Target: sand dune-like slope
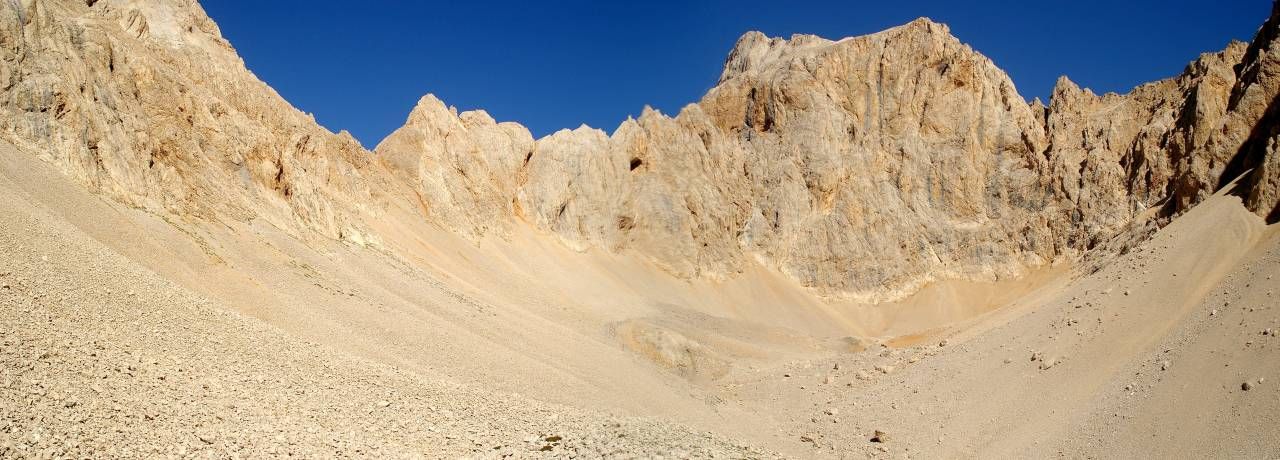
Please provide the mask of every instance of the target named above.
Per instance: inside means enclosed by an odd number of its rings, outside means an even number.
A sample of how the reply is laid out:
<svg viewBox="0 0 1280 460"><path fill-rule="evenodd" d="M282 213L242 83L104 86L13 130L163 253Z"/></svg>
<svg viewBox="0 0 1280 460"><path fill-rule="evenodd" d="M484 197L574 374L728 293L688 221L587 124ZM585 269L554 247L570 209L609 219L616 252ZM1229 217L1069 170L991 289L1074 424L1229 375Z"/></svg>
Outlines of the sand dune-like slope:
<svg viewBox="0 0 1280 460"><path fill-rule="evenodd" d="M293 336L276 327L237 313L219 300L200 295L123 255L111 243L164 251L165 244L128 241L129 230L115 228L117 238L106 244L62 213L123 223L134 217L137 232L150 222L163 235L165 224L89 195L34 165L16 183L9 169L0 180L0 208L4 217L0 238L5 250L0 259L0 396L0 457L300 456L445 457L476 455L498 457L531 452L594 457L619 452L642 456L661 454L744 457L773 456L765 451L740 447L719 436L653 420L565 407L522 396L458 383L429 372L406 370ZM6 166L17 165L12 147L2 146ZM35 192L21 188L32 179L46 181Z"/></svg>
<svg viewBox="0 0 1280 460"><path fill-rule="evenodd" d="M783 282L761 273L753 286L681 286L636 262L570 252L540 268L551 282L583 267L602 267L550 288L519 277L489 281L479 274L466 283L434 271L455 258L481 257L486 248L467 249L426 262L390 262L365 250L274 247L267 233L239 241L250 229L193 237L164 221L86 193L44 165L5 146L3 174L3 364L5 455L24 457L44 454L150 456L155 454L328 455L519 456L659 452L678 455L837 457L854 455L1019 456L1062 453L1068 456L1263 456L1279 449L1275 428L1280 408L1280 338L1280 311L1274 278L1280 275L1280 235L1231 196L1216 196L1093 274L1051 274L1004 307L957 322L942 319L925 333L889 340L825 333L816 319L793 318L791 327L745 320L682 303L713 287L726 298L787 294ZM354 269L350 263L368 258L387 266ZM876 429L889 433L885 443L869 442ZM664 294L643 291L647 282Z"/></svg>

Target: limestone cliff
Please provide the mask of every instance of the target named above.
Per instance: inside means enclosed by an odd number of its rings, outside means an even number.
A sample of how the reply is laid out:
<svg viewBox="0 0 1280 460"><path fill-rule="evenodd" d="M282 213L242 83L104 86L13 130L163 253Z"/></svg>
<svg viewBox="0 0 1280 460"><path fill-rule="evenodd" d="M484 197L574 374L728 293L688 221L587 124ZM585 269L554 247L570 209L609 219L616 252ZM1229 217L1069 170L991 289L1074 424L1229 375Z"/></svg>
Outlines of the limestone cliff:
<svg viewBox="0 0 1280 460"><path fill-rule="evenodd" d="M648 109L610 134L587 128L559 132L537 141L515 174L478 175L497 178L495 203L512 202L510 215L553 233L572 248L601 247L644 254L678 276L729 276L754 259L825 293L879 301L900 296L931 280L942 278L989 279L1018 274L1030 267L1075 257L1124 231L1151 207L1158 224L1186 210L1246 169L1254 169L1243 190L1251 207L1266 215L1276 204L1274 177L1274 154L1252 153L1254 167L1227 167L1247 150L1265 152L1276 123L1263 116L1279 85L1270 74L1276 26L1272 18L1251 46L1233 42L1224 51L1202 55L1177 77L1141 86L1128 93L1098 96L1062 77L1048 106L1023 100L1004 71L951 35L946 26L924 19L879 33L835 41L802 35L786 40L748 32L731 51L718 84L703 99L672 118ZM384 156L406 154L404 138L429 129L411 121L376 150ZM491 156L518 158L521 152L501 150L464 161L479 167ZM437 158L439 147L418 147L427 158ZM475 231L474 224L460 222L462 231Z"/></svg>
<svg viewBox="0 0 1280 460"><path fill-rule="evenodd" d="M332 238L360 238L350 211L372 201L373 180L360 170L374 164L369 154L348 134L333 135L284 101L276 92L252 75L195 0L6 0L0 3L0 137L41 156L84 184L119 201L176 218L219 219L261 218L299 235L316 233Z"/></svg>
<svg viewBox="0 0 1280 460"><path fill-rule="evenodd" d="M1138 87L1126 95L1097 95L1061 78L1048 105L1023 100L1003 70L926 18L878 33L834 41L802 34L784 40L749 32L734 45L715 88L673 117L647 109L609 134L586 126L536 140L518 123L498 123L481 110L459 114L434 97L423 97L402 127L369 153L348 135L329 133L254 77L194 0L0 0L0 135L116 200L180 219L263 219L301 236L368 241L368 222L390 205L417 210L422 218L472 239L502 237L518 225L532 225L576 249L599 248L645 256L678 277L729 277L755 263L775 268L823 294L875 301L899 297L932 280L946 278L985 280L1018 275L1029 268L1075 257L1150 217L1164 223L1243 173L1236 190L1249 207L1274 221L1280 218L1280 175L1276 99L1280 89L1280 53L1275 45L1280 24L1274 12L1251 44L1232 43L1224 51L1202 55L1176 77Z"/></svg>

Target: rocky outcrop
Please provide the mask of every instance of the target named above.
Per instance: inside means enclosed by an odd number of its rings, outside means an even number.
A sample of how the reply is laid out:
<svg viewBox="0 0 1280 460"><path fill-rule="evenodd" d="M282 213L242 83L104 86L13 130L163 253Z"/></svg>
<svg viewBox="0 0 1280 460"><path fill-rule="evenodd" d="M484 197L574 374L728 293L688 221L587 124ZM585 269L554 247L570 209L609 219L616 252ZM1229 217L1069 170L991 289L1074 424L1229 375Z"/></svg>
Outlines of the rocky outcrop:
<svg viewBox="0 0 1280 460"><path fill-rule="evenodd" d="M725 140L739 145L747 165L739 175L752 196L741 230L744 247L807 285L838 294L853 294L874 300L902 295L935 278L989 279L1016 274L1024 267L1045 263L1055 255L1052 236L1037 216L1048 200L1039 154L1045 142L1041 117L1018 96L1010 79L991 62L952 36L946 26L922 19L880 33L833 42L810 36L768 40L757 34L745 34L730 56L720 83L699 103Z"/></svg>
<svg viewBox="0 0 1280 460"><path fill-rule="evenodd" d="M477 239L494 229L507 231L514 211L517 173L533 152L534 139L527 129L516 123L497 123L484 111L472 111L459 114L431 94L420 100L410 115L407 123L383 140L377 148L379 159L397 176L407 181L413 190L420 209L427 219Z"/></svg>
<svg viewBox="0 0 1280 460"><path fill-rule="evenodd" d="M1221 129L1214 132L1209 145L1220 151L1234 152L1219 185L1244 173L1234 193L1241 195L1249 208L1266 217L1269 223L1280 222L1280 2L1276 2L1270 17L1245 52L1245 58L1235 68L1237 78L1226 104L1228 113L1224 118Z"/></svg>
<svg viewBox="0 0 1280 460"><path fill-rule="evenodd" d="M515 174L498 180L496 203L514 202L511 215L550 232L578 250L594 246L643 254L678 276L730 276L754 259L824 293L874 301L900 297L935 278L988 280L1017 275L1031 267L1075 257L1152 216L1163 223L1213 193L1234 170L1227 168L1255 126L1267 126L1262 105L1236 102L1245 91L1260 101L1280 86L1274 82L1242 83L1267 78L1250 63L1267 59L1270 23L1251 47L1233 42L1225 51L1202 55L1177 77L1141 86L1126 94L1096 95L1062 77L1048 106L1023 100L1004 71L951 35L945 25L922 19L884 32L836 41L802 35L780 40L754 32L743 35L728 57L719 83L700 101L670 118L647 108L639 118L625 122L611 135L589 128L559 132L538 141ZM1246 187L1266 203L1266 181ZM433 159L432 148L417 148Z"/></svg>
<svg viewBox="0 0 1280 460"><path fill-rule="evenodd" d="M1047 261L1056 254L1046 227L1032 224L1047 199L1042 177L1033 169L1044 144L1043 116L1021 101L1007 76L986 59L952 37L943 25L921 20L886 32L834 42L811 36L770 40L755 32L744 36L732 52L718 87L673 118L648 109L637 119L627 121L610 136L588 128L559 132L540 140L514 177L513 215L551 232L573 247L599 246L644 254L678 276L729 276L753 259L777 267L810 286L832 293L856 294L876 298L898 295L936 277L991 278ZM423 126L412 121L376 150L382 156L403 156L402 139L411 132L432 132L440 128ZM447 147L418 148L435 162ZM504 184L491 191L511 190Z"/></svg>
<svg viewBox="0 0 1280 460"><path fill-rule="evenodd" d="M600 248L644 256L678 277L729 277L755 263L773 268L826 295L877 301L900 297L937 278L992 280L1079 255L1151 218L1163 223L1242 174L1236 190L1250 208L1276 221L1280 190L1275 101L1280 88L1275 14L1252 41L1201 56L1177 77L1141 86L1124 95L1097 95L1062 78L1048 105L1023 100L1003 70L926 18L879 33L834 41L802 34L784 40L748 32L732 49L716 87L673 117L648 109L610 134L583 126L536 140L516 123L498 123L482 111L458 113L431 95L420 100L404 125L369 153L347 135L327 132L253 76L192 0L25 0L0 3L0 136L40 155L90 186L123 202L169 215L216 220L262 218L296 233L368 242L367 223L391 202L419 212L425 220L471 238L502 237L518 225L532 225L576 249Z"/></svg>
<svg viewBox="0 0 1280 460"><path fill-rule="evenodd" d="M173 217L213 220L261 218L296 234L362 240L353 211L373 201L374 179L362 171L376 163L351 135L330 133L284 101L277 93L252 75L195 0L103 0L99 1L7 0L0 3L0 137L39 155L86 185L121 202Z"/></svg>

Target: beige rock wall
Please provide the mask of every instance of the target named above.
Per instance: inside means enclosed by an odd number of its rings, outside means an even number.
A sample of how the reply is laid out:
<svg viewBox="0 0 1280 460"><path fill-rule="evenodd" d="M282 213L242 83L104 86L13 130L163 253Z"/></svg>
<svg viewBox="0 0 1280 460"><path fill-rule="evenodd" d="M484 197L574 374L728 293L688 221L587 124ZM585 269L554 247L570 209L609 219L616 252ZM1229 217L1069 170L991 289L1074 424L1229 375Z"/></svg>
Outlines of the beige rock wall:
<svg viewBox="0 0 1280 460"><path fill-rule="evenodd" d="M1003 70L926 18L879 33L835 41L800 34L785 40L748 32L728 55L719 83L700 101L670 116L648 109L610 134L584 126L536 140L518 123L498 123L481 110L459 114L431 95L421 99L406 123L370 153L347 134L333 134L288 104L250 72L193 0L0 0L0 136L37 154L94 189L122 202L181 219L265 219L300 236L370 241L366 223L391 205L417 210L425 220L474 239L506 236L516 225L533 225L575 249L599 248L644 256L678 277L729 277L755 262L775 268L824 294L870 300L894 299L940 277L985 280L1018 275L1031 267L1072 258L1128 230L1137 218L1152 213L1163 223L1248 170L1237 191L1254 210L1276 221L1280 190L1276 98L1280 88L1279 22L1273 14L1252 44L1237 43L1198 58L1178 77L1143 85L1124 95L1097 95L1062 78L1048 105L1023 100Z"/></svg>
<svg viewBox="0 0 1280 460"><path fill-rule="evenodd" d="M191 0L7 0L0 5L0 136L43 157L86 185L121 202L178 218L223 219L262 218L300 235L316 233L331 238L358 237L358 222L349 213L371 201L372 180L362 170L375 162L350 135L333 135L284 101L277 93L252 75L198 4Z"/></svg>

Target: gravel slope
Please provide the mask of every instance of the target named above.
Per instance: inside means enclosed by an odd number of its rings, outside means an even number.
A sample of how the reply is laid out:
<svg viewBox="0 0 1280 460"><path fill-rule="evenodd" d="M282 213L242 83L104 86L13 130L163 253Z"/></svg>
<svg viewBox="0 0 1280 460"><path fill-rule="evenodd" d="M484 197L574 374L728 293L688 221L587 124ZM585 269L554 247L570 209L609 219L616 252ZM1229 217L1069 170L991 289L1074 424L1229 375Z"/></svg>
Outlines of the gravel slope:
<svg viewBox="0 0 1280 460"><path fill-rule="evenodd" d="M184 289L112 251L29 200L8 181L0 177L0 402L0 457L261 457L265 456L454 457L621 456L770 457L766 452L742 447L723 438L656 420L602 415L510 395L479 390L357 358L288 335Z"/></svg>

